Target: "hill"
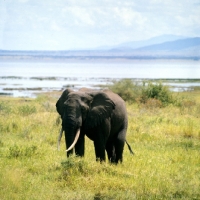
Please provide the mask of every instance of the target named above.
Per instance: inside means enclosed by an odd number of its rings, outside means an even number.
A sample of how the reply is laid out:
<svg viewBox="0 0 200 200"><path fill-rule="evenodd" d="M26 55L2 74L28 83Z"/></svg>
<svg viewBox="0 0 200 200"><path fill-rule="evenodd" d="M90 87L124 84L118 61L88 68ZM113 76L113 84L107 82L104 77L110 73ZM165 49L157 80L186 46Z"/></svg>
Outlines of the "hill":
<svg viewBox="0 0 200 200"><path fill-rule="evenodd" d="M77 60L84 59L88 60L89 59L114 59L118 58L127 59L189 59L200 60L200 37L186 38L179 36L174 36L166 35L144 41L124 43L114 47L113 46L100 49L100 48L90 50L52 51L16 51L0 50L0 59L18 59L23 60L27 59L40 60L60 60L73 59Z"/></svg>
<svg viewBox="0 0 200 200"><path fill-rule="evenodd" d="M127 48L131 49L135 49L144 47L152 45L160 44L166 42L175 41L180 39L184 39L187 38L183 36L169 35L162 35L160 36L151 38L147 40L137 41L132 41L123 43L116 46L113 46L112 49L124 49L122 48L129 49Z"/></svg>

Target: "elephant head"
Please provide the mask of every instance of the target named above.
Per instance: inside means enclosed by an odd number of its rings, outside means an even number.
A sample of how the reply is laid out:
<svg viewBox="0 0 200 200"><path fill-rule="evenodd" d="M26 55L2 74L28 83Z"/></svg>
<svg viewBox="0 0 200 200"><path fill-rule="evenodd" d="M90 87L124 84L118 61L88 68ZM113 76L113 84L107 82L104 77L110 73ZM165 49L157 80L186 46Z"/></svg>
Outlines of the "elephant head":
<svg viewBox="0 0 200 200"><path fill-rule="evenodd" d="M110 117L115 106L114 102L103 92L83 92L79 91L74 93L72 90L66 89L62 94L56 104L57 111L60 115L62 119L62 128L65 132L66 147L67 147L68 155L72 153L72 150L77 142L79 140L84 128L84 132L95 127L99 126L104 119ZM62 134L61 132L59 138L61 138Z"/></svg>

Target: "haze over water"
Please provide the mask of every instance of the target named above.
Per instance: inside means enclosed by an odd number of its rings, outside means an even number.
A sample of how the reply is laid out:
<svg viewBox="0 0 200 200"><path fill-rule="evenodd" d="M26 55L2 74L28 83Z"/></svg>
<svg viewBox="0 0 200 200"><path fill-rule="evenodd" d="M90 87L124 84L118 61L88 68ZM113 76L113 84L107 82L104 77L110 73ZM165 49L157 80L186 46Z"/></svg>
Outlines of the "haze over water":
<svg viewBox="0 0 200 200"><path fill-rule="evenodd" d="M147 61L109 62L92 62L62 63L53 63L45 62L41 63L35 62L0 62L1 77L4 76L30 77L76 77L83 78L81 77L112 78L147 78L154 79L152 78L181 79L196 79L200 78L200 61L191 61L186 60L178 61L161 61L163 60L155 61L149 60Z"/></svg>

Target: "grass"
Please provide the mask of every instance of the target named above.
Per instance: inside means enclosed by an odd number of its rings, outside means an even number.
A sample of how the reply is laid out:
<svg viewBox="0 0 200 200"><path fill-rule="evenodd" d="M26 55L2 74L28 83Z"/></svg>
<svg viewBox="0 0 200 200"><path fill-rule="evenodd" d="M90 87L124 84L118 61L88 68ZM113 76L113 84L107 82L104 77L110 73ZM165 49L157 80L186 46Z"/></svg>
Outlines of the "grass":
<svg viewBox="0 0 200 200"><path fill-rule="evenodd" d="M41 96L35 99L29 99L2 97L0 99L0 200L6 200L11 199L18 200L63 199L85 200L96 199L94 200L106 199L200 199L200 125L199 121L200 115L200 91L188 92L178 94L178 98L181 99L181 104L162 107L151 106L143 104L127 104L129 119L129 125L127 139L135 153L134 157L130 154L127 146L125 146L124 153L124 160L123 164L116 165L111 165L107 162L102 164L96 163L92 141L86 138L86 154L84 158L72 157L66 159L64 139L62 139L61 150L57 152L57 139L60 128L59 119L55 109L55 103L57 99L55 95Z"/></svg>

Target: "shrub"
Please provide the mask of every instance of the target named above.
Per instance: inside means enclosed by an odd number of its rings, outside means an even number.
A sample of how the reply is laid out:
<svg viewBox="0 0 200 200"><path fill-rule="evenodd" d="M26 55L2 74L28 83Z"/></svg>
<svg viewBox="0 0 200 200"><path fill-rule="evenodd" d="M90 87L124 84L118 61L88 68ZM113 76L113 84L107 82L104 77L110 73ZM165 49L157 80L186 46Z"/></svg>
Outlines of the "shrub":
<svg viewBox="0 0 200 200"><path fill-rule="evenodd" d="M130 79L123 79L119 81L114 81L113 84L108 86L109 89L116 93L123 98L123 100L128 102L131 103L135 101L141 94L141 85L137 84L139 83L134 82Z"/></svg>
<svg viewBox="0 0 200 200"><path fill-rule="evenodd" d="M139 100L142 103L147 103L149 99L156 99L160 101L163 105L167 105L168 104L173 103L172 93L169 89L168 86L166 86L160 83L156 83L148 82L146 86L146 83L143 83L142 94Z"/></svg>
<svg viewBox="0 0 200 200"><path fill-rule="evenodd" d="M126 101L130 103L131 103L136 101L140 103L146 104L146 103L154 105L156 102L156 107L161 107L161 105L166 105L174 102L173 98L172 97L172 93L169 89L168 86L166 86L161 83L154 83L150 82L141 84L134 82L130 79L123 79L119 81L114 81L113 84L108 86L109 89L116 93L120 96Z"/></svg>

